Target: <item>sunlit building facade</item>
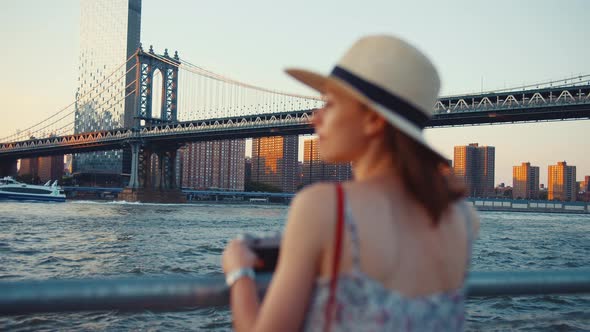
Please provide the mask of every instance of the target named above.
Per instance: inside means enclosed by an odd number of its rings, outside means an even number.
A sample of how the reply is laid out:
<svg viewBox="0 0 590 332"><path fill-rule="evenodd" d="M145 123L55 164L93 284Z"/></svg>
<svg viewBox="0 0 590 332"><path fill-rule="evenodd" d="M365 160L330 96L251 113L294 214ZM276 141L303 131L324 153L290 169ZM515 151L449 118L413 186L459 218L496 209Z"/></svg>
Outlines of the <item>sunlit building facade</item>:
<svg viewBox="0 0 590 332"><path fill-rule="evenodd" d="M18 171L18 175L24 178L25 181L35 182L40 182L44 183L51 180L52 181L56 180L61 181L64 174L64 158L61 154L57 156L52 156L29 158L20 160L20 167Z"/></svg>
<svg viewBox="0 0 590 332"><path fill-rule="evenodd" d="M469 192L469 196L474 197L490 197L495 195L494 189L495 169L495 147L491 146L479 146L478 143L473 143L466 146L454 146L454 152L453 169L455 175L467 185Z"/></svg>
<svg viewBox="0 0 590 332"><path fill-rule="evenodd" d="M32 179L35 179L38 174L38 158L27 158L25 159L21 159L20 162L18 172L18 176L20 177L31 176Z"/></svg>
<svg viewBox="0 0 590 332"><path fill-rule="evenodd" d="M64 159L63 155L55 156L39 157L38 166L38 175L41 182L54 181L56 180L61 181L64 174Z"/></svg>
<svg viewBox="0 0 590 332"><path fill-rule="evenodd" d="M251 174L251 181L254 182L269 185L283 192L295 192L298 184L298 135L291 135L289 136L282 136L255 138L252 141Z"/></svg>
<svg viewBox="0 0 590 332"><path fill-rule="evenodd" d="M528 162L524 162L519 166L513 166L513 192L512 197L515 199L537 199L539 195L539 167L533 166Z"/></svg>
<svg viewBox="0 0 590 332"><path fill-rule="evenodd" d="M134 111L132 90L125 90L128 85L132 89L135 72L132 68L134 61L125 62L138 50L140 40L141 0L81 0L81 15L78 89L76 95L76 105L74 131L76 133L106 130L132 126ZM122 174L123 170L123 150L78 154L74 155L73 172Z"/></svg>
<svg viewBox="0 0 590 332"><path fill-rule="evenodd" d="M578 193L578 187L576 181L576 166L568 166L565 160L564 162L558 162L557 165L550 165L548 168L548 200L569 201L575 201Z"/></svg>
<svg viewBox="0 0 590 332"><path fill-rule="evenodd" d="M238 191L244 191L245 179L245 139L237 139L233 140L213 141L192 143L188 144L182 152L182 164L181 168L182 176L182 187L198 189L214 189Z"/></svg>
<svg viewBox="0 0 590 332"><path fill-rule="evenodd" d="M582 185L580 191L586 192L590 192L590 176L585 176L583 182L582 180Z"/></svg>
<svg viewBox="0 0 590 332"><path fill-rule="evenodd" d="M352 172L351 163L341 163L335 164L331 163L327 163L321 160L318 147L319 140L316 136L315 138L308 138L304 140L304 150L302 175L302 184L306 185L317 182L326 181L342 182L352 179Z"/></svg>

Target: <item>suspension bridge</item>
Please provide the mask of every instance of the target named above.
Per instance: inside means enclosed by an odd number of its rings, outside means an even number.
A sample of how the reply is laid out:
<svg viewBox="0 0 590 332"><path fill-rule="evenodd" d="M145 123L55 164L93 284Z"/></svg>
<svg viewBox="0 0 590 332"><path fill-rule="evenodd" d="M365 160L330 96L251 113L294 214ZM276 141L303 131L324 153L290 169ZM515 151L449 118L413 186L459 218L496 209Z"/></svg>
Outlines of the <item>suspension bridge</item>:
<svg viewBox="0 0 590 332"><path fill-rule="evenodd" d="M314 132L310 122L314 110L323 106L322 97L283 92L238 81L197 66L175 54L156 54L151 47L147 52L140 47L133 55L90 89L76 96L75 101L43 120L0 139L0 175L15 174L17 159L43 156L73 154L112 150L124 150L123 171L130 174L129 188L138 192L141 188L174 189L174 170L173 163L178 148L190 142L271 136L308 134ZM435 127L585 119L590 119L590 75L580 75L574 77L501 90L485 91L479 93L441 97L434 106L435 115L426 127ZM148 162L153 154L157 157L159 167L157 181L153 183Z"/></svg>

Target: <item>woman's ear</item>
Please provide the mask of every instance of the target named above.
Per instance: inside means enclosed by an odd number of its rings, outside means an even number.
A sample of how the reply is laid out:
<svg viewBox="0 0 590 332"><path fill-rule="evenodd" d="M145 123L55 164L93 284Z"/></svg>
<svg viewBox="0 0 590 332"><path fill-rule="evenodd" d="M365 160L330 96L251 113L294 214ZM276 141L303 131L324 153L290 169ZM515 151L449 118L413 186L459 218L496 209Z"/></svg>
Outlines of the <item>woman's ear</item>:
<svg viewBox="0 0 590 332"><path fill-rule="evenodd" d="M373 136L380 135L384 133L388 124L388 122L378 113L368 109L368 111L366 112L362 130L368 136Z"/></svg>

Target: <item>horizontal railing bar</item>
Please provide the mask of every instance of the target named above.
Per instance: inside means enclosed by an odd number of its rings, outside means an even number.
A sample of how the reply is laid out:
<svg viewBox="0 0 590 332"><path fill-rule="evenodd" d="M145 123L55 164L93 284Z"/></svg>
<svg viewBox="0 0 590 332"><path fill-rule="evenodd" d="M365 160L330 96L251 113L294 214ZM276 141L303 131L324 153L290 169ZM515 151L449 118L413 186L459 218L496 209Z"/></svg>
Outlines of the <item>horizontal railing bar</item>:
<svg viewBox="0 0 590 332"><path fill-rule="evenodd" d="M229 292L221 277L152 277L150 278L55 280L23 281L8 281L0 282L0 315L21 315L46 312L97 311L105 310L136 311L146 310L159 311L187 310L196 308L228 305ZM513 295L568 294L590 294L590 269L574 269L561 271L471 272L467 281L467 293L469 297ZM260 294L263 294L271 278L270 274L257 276L257 286Z"/></svg>

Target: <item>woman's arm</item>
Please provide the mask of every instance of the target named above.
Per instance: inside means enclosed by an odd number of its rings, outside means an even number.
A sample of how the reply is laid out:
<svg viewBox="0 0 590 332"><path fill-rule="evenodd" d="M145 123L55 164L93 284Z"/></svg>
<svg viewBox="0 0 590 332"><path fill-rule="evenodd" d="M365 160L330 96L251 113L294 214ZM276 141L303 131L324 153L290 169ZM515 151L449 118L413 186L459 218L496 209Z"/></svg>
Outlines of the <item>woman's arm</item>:
<svg viewBox="0 0 590 332"><path fill-rule="evenodd" d="M322 184L309 187L299 193L292 202L283 238L277 267L263 303L260 306L256 293L255 284L250 278L242 278L235 283L231 290L231 306L235 331L288 331L297 330L301 327L319 269L319 265L325 243L331 243L330 230L334 223L332 220L335 216L335 190L333 185ZM239 241L232 241L224 254L223 260L225 273L236 268L254 266L255 255Z"/></svg>
<svg viewBox="0 0 590 332"><path fill-rule="evenodd" d="M233 314L234 328L237 331L251 331L255 323L258 312L259 302L255 284L252 279L243 277L234 282L230 290L230 305ZM240 268L253 268L256 260L255 254L245 246L241 240L234 239L228 245L223 253L222 262L224 272L226 275L231 272Z"/></svg>

